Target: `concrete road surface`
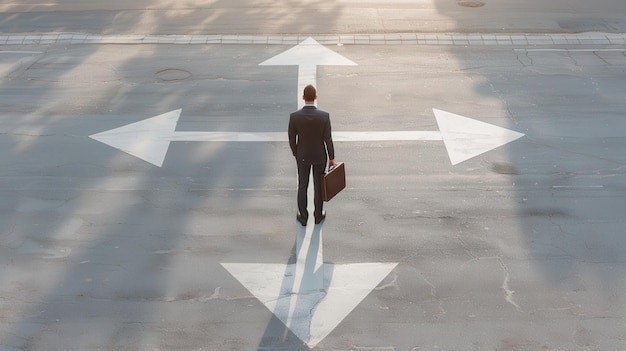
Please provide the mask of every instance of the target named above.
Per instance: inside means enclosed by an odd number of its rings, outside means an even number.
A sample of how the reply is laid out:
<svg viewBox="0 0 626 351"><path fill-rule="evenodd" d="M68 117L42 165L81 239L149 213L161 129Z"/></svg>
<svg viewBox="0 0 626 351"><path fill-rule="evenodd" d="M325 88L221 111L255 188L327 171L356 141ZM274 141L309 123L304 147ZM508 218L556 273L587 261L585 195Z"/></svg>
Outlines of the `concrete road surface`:
<svg viewBox="0 0 626 351"><path fill-rule="evenodd" d="M626 348L626 244L624 210L626 206L626 112L624 7L621 2L533 2L465 3L430 1L241 2L106 2L0 2L0 88L3 98L0 125L0 350L622 350ZM318 106L331 113L337 160L347 163L347 188L325 206L329 216L321 225L302 227L296 222L296 169L286 137L287 115L298 107L298 85L313 78L319 90ZM178 35L192 35L198 40L175 44Z"/></svg>
<svg viewBox="0 0 626 351"><path fill-rule="evenodd" d="M424 32L530 32L534 33L557 32L626 32L626 3L620 0L553 0L549 1L537 0L518 1L514 0L339 0L328 1L208 0L179 1L169 0L123 0L99 1L63 0L52 1L36 0L8 1L0 1L0 31L25 33L40 32L85 32L99 34L253 34L334 34Z"/></svg>

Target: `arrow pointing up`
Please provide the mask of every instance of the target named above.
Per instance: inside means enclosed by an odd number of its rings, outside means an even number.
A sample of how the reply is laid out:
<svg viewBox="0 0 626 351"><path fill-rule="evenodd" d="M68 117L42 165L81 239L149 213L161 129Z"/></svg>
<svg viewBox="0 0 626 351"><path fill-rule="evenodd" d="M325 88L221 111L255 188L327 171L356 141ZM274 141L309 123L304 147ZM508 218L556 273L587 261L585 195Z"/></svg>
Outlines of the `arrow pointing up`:
<svg viewBox="0 0 626 351"><path fill-rule="evenodd" d="M317 66L326 65L352 66L357 64L352 61L337 53L321 45L311 37L305 40L296 46L259 64L266 66L298 66L298 82L297 97L298 109L304 105L301 95L305 86L309 84L316 86Z"/></svg>
<svg viewBox="0 0 626 351"><path fill-rule="evenodd" d="M176 126L181 113L181 108L150 118L107 131L91 135L91 138L130 154L159 167L163 164L171 141L220 142L287 142L287 132L246 133L238 132L196 132L176 131ZM337 142L393 141L444 141L452 166L484 153L522 137L524 134L448 112L437 109L433 109L440 131L366 131L362 132L340 131L333 131L333 140Z"/></svg>

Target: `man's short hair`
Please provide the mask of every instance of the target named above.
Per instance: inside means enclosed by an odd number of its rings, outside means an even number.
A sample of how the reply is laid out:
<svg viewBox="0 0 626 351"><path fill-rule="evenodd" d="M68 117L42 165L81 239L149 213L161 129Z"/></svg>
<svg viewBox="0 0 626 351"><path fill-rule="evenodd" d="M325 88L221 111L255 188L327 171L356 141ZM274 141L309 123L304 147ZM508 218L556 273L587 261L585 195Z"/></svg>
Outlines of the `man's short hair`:
<svg viewBox="0 0 626 351"><path fill-rule="evenodd" d="M304 91L303 96L305 101L309 101L309 102L313 101L317 98L315 86L308 84L304 89Z"/></svg>

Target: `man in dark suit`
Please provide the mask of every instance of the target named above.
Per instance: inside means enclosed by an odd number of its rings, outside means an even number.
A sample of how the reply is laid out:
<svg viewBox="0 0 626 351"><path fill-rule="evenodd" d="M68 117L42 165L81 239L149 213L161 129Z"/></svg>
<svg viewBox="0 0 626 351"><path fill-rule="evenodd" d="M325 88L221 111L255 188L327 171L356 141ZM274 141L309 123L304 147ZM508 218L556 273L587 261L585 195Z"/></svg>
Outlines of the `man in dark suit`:
<svg viewBox="0 0 626 351"><path fill-rule="evenodd" d="M296 219L305 227L308 219L307 202L307 191L311 167L313 171L314 191L314 202L315 208L314 215L316 224L320 223L325 217L323 207L321 177L326 167L327 159L329 167L334 166L334 148L331 133L331 126L329 113L317 108L314 103L317 98L315 86L309 85L304 88L303 98L306 104L303 108L290 114L288 130L289 141L292 152L297 161L298 177L298 189L297 200L299 212Z"/></svg>

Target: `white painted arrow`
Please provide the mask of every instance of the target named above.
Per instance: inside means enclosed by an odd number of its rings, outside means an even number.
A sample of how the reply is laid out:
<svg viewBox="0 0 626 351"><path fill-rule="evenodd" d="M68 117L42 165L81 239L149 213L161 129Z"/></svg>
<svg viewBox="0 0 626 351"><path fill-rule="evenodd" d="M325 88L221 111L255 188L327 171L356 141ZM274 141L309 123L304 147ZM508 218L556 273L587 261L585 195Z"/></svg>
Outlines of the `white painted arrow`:
<svg viewBox="0 0 626 351"><path fill-rule="evenodd" d="M356 65L356 63L333 51L321 45L310 37L305 40L296 46L259 64L266 66L298 66L298 82L297 97L298 109L304 105L302 98L303 88L310 83L317 87L316 81L317 73L317 66L324 65L330 65L351 66Z"/></svg>
<svg viewBox="0 0 626 351"><path fill-rule="evenodd" d="M150 118L107 131L91 135L91 138L130 154L155 165L161 168L171 142L176 141L213 142L284 142L288 141L286 132L249 133L241 132L200 132L176 131L176 126L181 113L181 108ZM448 112L433 109L440 131L366 131L362 132L338 131L333 131L333 140L337 142L398 141L444 141L452 166L520 138L524 134Z"/></svg>
<svg viewBox="0 0 626 351"><path fill-rule="evenodd" d="M312 348L325 338L357 305L361 303L378 284L396 267L398 263L371 263L337 264L325 263L320 270L324 280L324 289L305 293L294 291L296 264L266 264L222 263L223 267L230 273L248 290L258 299L300 339Z"/></svg>
<svg viewBox="0 0 626 351"><path fill-rule="evenodd" d="M338 265L323 262L322 224L314 224L313 216L310 216L306 228L297 223L296 242L296 262L292 264L259 264L221 263L227 270L277 317L295 335L312 349L322 340L396 267L397 263L363 263ZM314 194L312 176L310 176L308 192L308 211L311 215L314 209L313 198Z"/></svg>
<svg viewBox="0 0 626 351"><path fill-rule="evenodd" d="M506 144L524 136L524 134L452 113L436 109L433 109L444 142L452 165L460 163Z"/></svg>

